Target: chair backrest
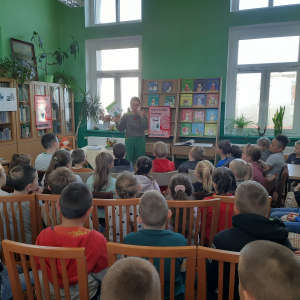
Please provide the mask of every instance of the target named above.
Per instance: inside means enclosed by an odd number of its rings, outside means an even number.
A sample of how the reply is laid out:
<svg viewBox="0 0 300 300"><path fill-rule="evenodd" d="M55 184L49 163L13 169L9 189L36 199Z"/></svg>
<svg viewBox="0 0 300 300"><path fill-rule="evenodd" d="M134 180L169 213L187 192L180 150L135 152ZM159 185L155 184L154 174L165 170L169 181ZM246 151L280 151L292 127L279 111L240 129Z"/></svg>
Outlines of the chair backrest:
<svg viewBox="0 0 300 300"><path fill-rule="evenodd" d="M74 174L78 175L80 177L84 183L86 183L88 178L89 178L89 177L94 175L94 172L81 172L75 173L74 171Z"/></svg>
<svg viewBox="0 0 300 300"><path fill-rule="evenodd" d="M211 192L210 193L208 192L195 192L191 195L193 196L195 200L202 200L207 197L211 196L215 193Z"/></svg>
<svg viewBox="0 0 300 300"><path fill-rule="evenodd" d="M41 182L43 178L44 174L45 176L46 171L41 171L39 170L37 171L38 175L38 181Z"/></svg>
<svg viewBox="0 0 300 300"><path fill-rule="evenodd" d="M120 241L122 244L124 236L132 232L137 232L137 221L138 209L137 207L140 201L137 197L132 199L111 199L113 200L105 199L93 199L93 207L92 216L93 228L99 231L98 207L104 207L105 215L105 236L108 242L109 241L110 231L111 233L113 242L117 242L117 230L119 230ZM123 216L126 216L126 222L123 226ZM125 228L122 227L126 224L126 230L124 235ZM112 214L110 219L109 212Z"/></svg>
<svg viewBox="0 0 300 300"><path fill-rule="evenodd" d="M59 258L61 267L63 286L65 294L65 299L71 299L68 277L67 273L66 260L72 259L76 260L77 266L79 291L80 299L89 299L87 273L87 267L85 253L85 248L75 248L47 247L35 246L4 240L2 243L12 290L14 300L15 299L25 299L23 294L14 254L20 254L27 290L27 295L29 300L37 299L42 300L42 285L44 288L46 299L51 299L46 263L51 269L52 278L55 295L55 299L61 299L60 294L60 290L57 272L57 268L56 264ZM30 265L33 275L35 287L35 295L32 289L30 277L28 270L28 266L26 262L26 256L29 256L30 261ZM39 261L42 273L43 283L41 284L36 263L35 258L39 258Z"/></svg>
<svg viewBox="0 0 300 300"><path fill-rule="evenodd" d="M93 191L92 194L93 194L93 198L100 199L113 199L113 193L112 191L108 192L97 192Z"/></svg>
<svg viewBox="0 0 300 300"><path fill-rule="evenodd" d="M160 186L168 186L171 178L176 174L178 173L177 169L176 171L161 173L152 173L148 174L151 175L158 184Z"/></svg>
<svg viewBox="0 0 300 300"><path fill-rule="evenodd" d="M122 173L110 173L110 176L113 178L117 179L117 177Z"/></svg>
<svg viewBox="0 0 300 300"><path fill-rule="evenodd" d="M196 183L198 180L198 179L195 173L197 171L193 170L188 170L188 175L192 183Z"/></svg>
<svg viewBox="0 0 300 300"><path fill-rule="evenodd" d="M282 170L280 178L280 182L277 188L278 195L277 202L277 207L281 207L282 203L282 197L285 185L289 175L289 171L287 166L285 166Z"/></svg>
<svg viewBox="0 0 300 300"><path fill-rule="evenodd" d="M235 280L235 276L237 276L236 267L239 261L239 252L234 252L215 249L203 247L197 247L197 271L198 275L197 296L197 300L206 300L207 298L206 285L207 281L206 274L206 260L213 260L219 262L218 291L218 299L223 299L223 292L224 266L224 262L230 263L229 290L228 300L233 300L234 298Z"/></svg>
<svg viewBox="0 0 300 300"><path fill-rule="evenodd" d="M213 200L193 201L187 201L167 200L168 206L170 208L176 209L175 214L175 228L173 228L174 232L181 233L186 237L186 228L189 228L187 239L188 239L188 245L191 245L192 237L194 232L194 243L197 244L200 228L201 230L201 236L200 245L204 245L205 233L206 227L207 211L208 207L213 207L212 217L212 221L210 231L209 246L211 246L213 239L217 232L221 199L211 199ZM179 226L179 215L181 220L182 225L181 232ZM189 221L187 218L187 212L189 209ZM198 209L197 210L196 216L194 208ZM168 228L168 224L166 221L166 229ZM186 220L186 222L182 222L182 220ZM200 227L200 220L202 220ZM200 212L203 211L203 214Z"/></svg>
<svg viewBox="0 0 300 300"><path fill-rule="evenodd" d="M229 217L229 216L231 213L232 210L232 216L236 215L235 214L234 209L233 211L233 206L235 202L235 197L233 196L229 196L213 195L214 198L218 198L221 199L221 203L226 203L225 218L225 225L224 229L228 229L232 227L231 221ZM221 225L220 223L219 227Z"/></svg>
<svg viewBox="0 0 300 300"><path fill-rule="evenodd" d="M13 193L14 192L14 188L13 187L4 185L4 186L1 187L1 191L2 190L8 193Z"/></svg>
<svg viewBox="0 0 300 300"><path fill-rule="evenodd" d="M275 173L274 175L269 178L265 178L264 185L263 185L269 194L270 195L272 194L276 186L276 184L277 174Z"/></svg>
<svg viewBox="0 0 300 300"><path fill-rule="evenodd" d="M176 247L154 247L138 246L128 245L113 243L107 243L108 265L109 267L117 261L117 255L119 254L127 256L133 256L137 257L146 258L153 264L155 258L159 258L159 269L156 270L160 273L161 291L161 300L165 299L164 298L164 294L165 268L166 263L165 258L171 259L170 278L170 300L174 300L175 282L175 262L176 258L187 258L186 265L185 297L185 300L194 300L194 282L195 278L196 258L196 246Z"/></svg>

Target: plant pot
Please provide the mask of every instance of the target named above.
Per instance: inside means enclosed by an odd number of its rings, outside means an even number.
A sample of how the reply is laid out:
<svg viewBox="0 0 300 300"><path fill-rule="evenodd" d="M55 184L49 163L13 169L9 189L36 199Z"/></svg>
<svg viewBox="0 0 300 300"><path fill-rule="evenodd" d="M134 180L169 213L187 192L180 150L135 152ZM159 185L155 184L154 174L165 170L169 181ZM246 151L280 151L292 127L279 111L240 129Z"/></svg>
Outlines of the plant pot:
<svg viewBox="0 0 300 300"><path fill-rule="evenodd" d="M54 76L52 75L45 75L45 80L44 78L45 82L52 83L53 83L53 80Z"/></svg>
<svg viewBox="0 0 300 300"><path fill-rule="evenodd" d="M274 136L275 138L278 134L282 134L282 128L280 129L274 129Z"/></svg>
<svg viewBox="0 0 300 300"><path fill-rule="evenodd" d="M107 131L109 131L111 126L110 125L110 121L103 121L103 129Z"/></svg>
<svg viewBox="0 0 300 300"><path fill-rule="evenodd" d="M239 136L243 136L244 134L244 128L238 128L237 126L236 130L236 134Z"/></svg>

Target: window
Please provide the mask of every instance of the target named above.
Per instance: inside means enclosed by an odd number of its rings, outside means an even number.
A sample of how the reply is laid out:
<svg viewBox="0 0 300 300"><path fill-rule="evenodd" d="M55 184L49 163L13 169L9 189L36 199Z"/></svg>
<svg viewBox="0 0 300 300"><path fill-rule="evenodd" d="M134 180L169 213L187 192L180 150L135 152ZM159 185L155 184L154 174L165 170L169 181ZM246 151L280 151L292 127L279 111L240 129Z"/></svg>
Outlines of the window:
<svg viewBox="0 0 300 300"><path fill-rule="evenodd" d="M280 6L292 5L296 4L300 4L300 0L231 0L231 11L236 11L252 9L263 8L270 8Z"/></svg>
<svg viewBox="0 0 300 300"><path fill-rule="evenodd" d="M267 127L267 134L273 135L273 123L272 119L277 109L281 106L285 106L285 113L283 123L283 128L285 133L291 136L296 136L300 134L300 118L294 118L295 112L299 111L300 107L300 91L298 91L300 86L299 78L300 64L299 54L300 22L290 22L292 23L269 24L230 28L229 43L228 65L225 118L231 118L243 115L251 120L262 128Z"/></svg>
<svg viewBox="0 0 300 300"><path fill-rule="evenodd" d="M125 113L130 106L130 101L131 97L140 95L141 75L141 51L142 37L129 37L127 38L104 39L98 40L90 40L86 41L86 66L87 89L91 88L93 92L96 92L100 97L101 106L104 108L114 101L118 102ZM87 128L92 128L94 124L89 124Z"/></svg>
<svg viewBox="0 0 300 300"><path fill-rule="evenodd" d="M136 22L141 21L142 7L142 0L85 0L85 19L86 27L101 25L111 24L123 22Z"/></svg>

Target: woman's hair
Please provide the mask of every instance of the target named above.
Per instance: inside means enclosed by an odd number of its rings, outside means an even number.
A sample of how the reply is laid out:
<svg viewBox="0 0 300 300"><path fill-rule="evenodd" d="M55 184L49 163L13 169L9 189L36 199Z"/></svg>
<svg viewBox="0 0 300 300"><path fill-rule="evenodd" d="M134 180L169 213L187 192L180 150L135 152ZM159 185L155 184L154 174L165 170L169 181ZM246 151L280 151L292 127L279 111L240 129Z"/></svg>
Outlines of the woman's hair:
<svg viewBox="0 0 300 300"><path fill-rule="evenodd" d="M152 168L152 161L149 157L143 156L137 159L136 166L137 169L135 174L138 175L143 175L150 179L153 183L154 180L153 177L149 175L150 172Z"/></svg>
<svg viewBox="0 0 300 300"><path fill-rule="evenodd" d="M67 167L70 162L71 164L71 157L69 153L67 151L63 150L58 150L53 154L48 168L45 174L44 187L46 189L48 189L48 178L51 173L59 167Z"/></svg>
<svg viewBox="0 0 300 300"><path fill-rule="evenodd" d="M246 155L251 157L251 159L253 162L257 162L257 163L262 170L263 171L263 175L266 176L268 172L269 171L267 166L266 163L261 160L262 156L262 152L261 147L260 147L257 145L248 143L245 147L244 150Z"/></svg>
<svg viewBox="0 0 300 300"><path fill-rule="evenodd" d="M121 199L124 199L135 198L139 188L139 183L137 179L130 172L126 171L123 171L118 177L116 181L116 192Z"/></svg>
<svg viewBox="0 0 300 300"><path fill-rule="evenodd" d="M253 168L252 164L245 161L241 159L235 159L229 164L229 168L235 173L236 179L237 180L245 180L245 181L254 179L253 178Z"/></svg>
<svg viewBox="0 0 300 300"><path fill-rule="evenodd" d="M141 101L139 97L135 96L131 98L130 103L131 105L132 101L138 101L140 105L141 103Z"/></svg>
<svg viewBox="0 0 300 300"><path fill-rule="evenodd" d="M196 171L199 175L200 179L202 180L203 186L204 191L211 192L212 190L212 174L214 170L214 167L210 161L206 160L199 161L196 167Z"/></svg>
<svg viewBox="0 0 300 300"><path fill-rule="evenodd" d="M12 156L8 172L14 167L18 165L30 165L31 163L31 156L26 154L18 154L14 153Z"/></svg>
<svg viewBox="0 0 300 300"><path fill-rule="evenodd" d="M193 200L192 194L193 192L193 187L192 183L190 179L187 175L179 173L172 177L169 184L169 188L171 195L171 199L174 200L182 200L184 201ZM179 209L178 230L178 232L182 233L183 221L183 209ZM190 211L188 208L187 212L186 221L186 226L185 237L187 237L189 232L189 227ZM172 216L170 222L173 228L175 229L176 209L177 208L171 208L172 214Z"/></svg>
<svg viewBox="0 0 300 300"><path fill-rule="evenodd" d="M94 178L93 187L94 191L101 191L107 187L109 183L109 177L111 166L113 162L113 157L110 153L100 152L96 157L95 161L96 165Z"/></svg>
<svg viewBox="0 0 300 300"><path fill-rule="evenodd" d="M217 188L216 194L219 195L223 195L231 193L234 194L237 187L236 182L236 180L234 172L230 169L226 167L220 167L215 169L212 175L212 182L216 184Z"/></svg>

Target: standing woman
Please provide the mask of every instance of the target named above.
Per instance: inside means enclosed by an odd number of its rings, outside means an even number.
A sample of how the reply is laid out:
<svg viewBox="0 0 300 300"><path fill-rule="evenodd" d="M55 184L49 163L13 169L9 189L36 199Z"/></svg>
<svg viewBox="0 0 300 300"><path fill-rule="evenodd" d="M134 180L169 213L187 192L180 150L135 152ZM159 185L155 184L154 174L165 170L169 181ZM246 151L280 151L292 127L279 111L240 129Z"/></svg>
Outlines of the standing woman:
<svg viewBox="0 0 300 300"><path fill-rule="evenodd" d="M142 156L145 156L146 149L145 140L144 130L148 130L148 121L144 114L143 110L140 108L141 102L138 97L132 97L130 103L131 111L122 115L124 116L118 115L117 117L113 117L113 121L116 122L116 128L121 132L125 132L125 138L126 154L125 158L129 161L134 165L137 159Z"/></svg>

